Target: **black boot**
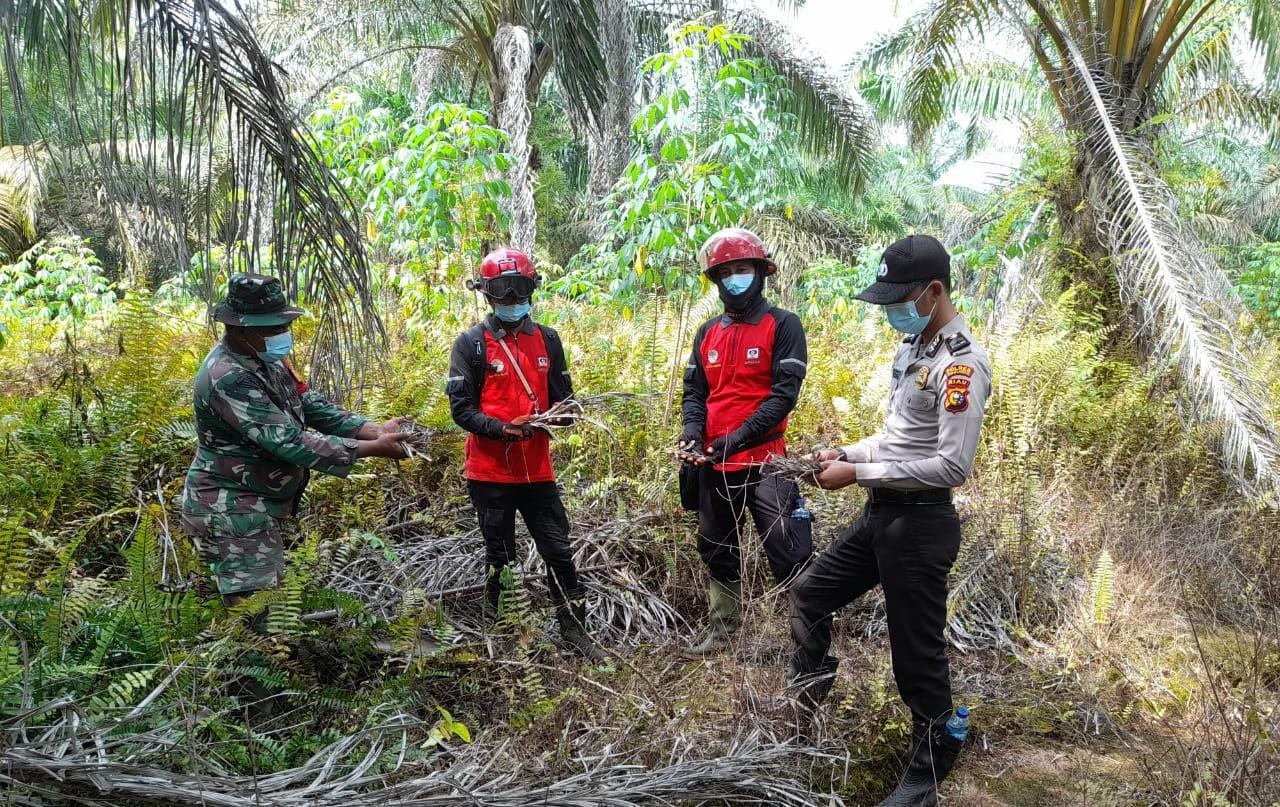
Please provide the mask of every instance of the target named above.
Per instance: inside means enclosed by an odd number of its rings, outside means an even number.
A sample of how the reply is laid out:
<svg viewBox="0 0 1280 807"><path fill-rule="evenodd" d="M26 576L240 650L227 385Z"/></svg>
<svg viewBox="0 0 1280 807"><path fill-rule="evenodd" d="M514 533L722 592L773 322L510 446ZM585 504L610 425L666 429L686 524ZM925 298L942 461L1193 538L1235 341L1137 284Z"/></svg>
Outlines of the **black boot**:
<svg viewBox="0 0 1280 807"><path fill-rule="evenodd" d="M950 772L955 763L963 743L947 733L943 724L939 723L923 730L917 728L907 753L907 766L902 780L898 786L878 807L935 807L937 803L937 787Z"/></svg>
<svg viewBox="0 0 1280 807"><path fill-rule="evenodd" d="M562 640L566 646L578 655L593 660L600 660L605 658L604 654L586 632L585 627L586 620L585 599L575 599L569 604L558 605L556 614Z"/></svg>
<svg viewBox="0 0 1280 807"><path fill-rule="evenodd" d="M501 588L486 587L485 597L480 606L480 619L482 626L486 629L491 628L498 620L500 613L499 605Z"/></svg>
<svg viewBox="0 0 1280 807"><path fill-rule="evenodd" d="M787 693L792 705L796 738L799 742L807 744L813 736L818 710L834 685L839 660L827 655L815 671L799 671L794 658L789 668Z"/></svg>

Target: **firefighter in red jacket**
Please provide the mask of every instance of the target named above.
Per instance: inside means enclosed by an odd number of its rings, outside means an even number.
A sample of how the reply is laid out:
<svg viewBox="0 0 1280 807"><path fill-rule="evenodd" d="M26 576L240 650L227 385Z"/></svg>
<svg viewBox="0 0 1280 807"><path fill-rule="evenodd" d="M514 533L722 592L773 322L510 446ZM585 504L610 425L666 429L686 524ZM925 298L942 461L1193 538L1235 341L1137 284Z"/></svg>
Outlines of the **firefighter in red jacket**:
<svg viewBox="0 0 1280 807"><path fill-rule="evenodd" d="M499 248L482 259L479 279L468 281L468 287L483 293L494 310L485 320L459 335L452 350L447 388L453 420L467 432L464 471L486 549L488 614L498 615L502 570L516 562L515 515L519 511L546 566L548 588L554 603L562 639L575 652L595 659L601 655L585 631L585 588L578 577L569 541L569 524L551 464L549 432L529 426L527 421L574 394L563 347L556 331L531 320L531 297L540 280L529 257L518 249Z"/></svg>
<svg viewBox="0 0 1280 807"><path fill-rule="evenodd" d="M684 377L680 447L686 462L698 469L685 468L685 478L696 478L697 495L682 490L683 497L697 502L699 552L709 571L709 629L703 640L685 651L693 656L707 655L723 647L739 628L741 603L741 532L750 511L777 584L786 585L798 574L812 554L811 523L791 518L800 494L795 483L769 474L765 464L771 455L784 455L787 420L796 403L807 368L807 347L803 327L795 314L773 306L763 295L766 277L778 271L760 239L748 230L734 228L718 231L706 242L699 255L703 273L717 286L725 311L699 328Z"/></svg>

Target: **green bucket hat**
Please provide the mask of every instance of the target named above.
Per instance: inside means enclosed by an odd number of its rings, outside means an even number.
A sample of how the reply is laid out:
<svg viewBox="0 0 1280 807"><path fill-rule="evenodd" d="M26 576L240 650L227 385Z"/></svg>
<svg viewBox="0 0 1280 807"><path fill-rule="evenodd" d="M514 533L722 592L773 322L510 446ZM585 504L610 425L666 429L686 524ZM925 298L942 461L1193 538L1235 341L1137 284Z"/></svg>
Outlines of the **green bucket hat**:
<svg viewBox="0 0 1280 807"><path fill-rule="evenodd" d="M281 282L277 278L258 274L238 273L229 278L226 299L214 308L213 316L216 321L235 326L254 327L284 326L306 312L302 309L288 303Z"/></svg>

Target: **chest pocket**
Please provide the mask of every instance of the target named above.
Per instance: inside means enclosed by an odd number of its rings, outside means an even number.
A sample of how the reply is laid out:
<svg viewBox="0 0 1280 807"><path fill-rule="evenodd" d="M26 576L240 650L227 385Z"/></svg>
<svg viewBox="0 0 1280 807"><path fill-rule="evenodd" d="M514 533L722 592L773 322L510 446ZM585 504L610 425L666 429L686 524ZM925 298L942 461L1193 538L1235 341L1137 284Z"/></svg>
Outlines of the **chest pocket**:
<svg viewBox="0 0 1280 807"><path fill-rule="evenodd" d="M926 390L915 390L908 393L905 399L905 404L907 408L917 411L927 411L935 409L937 405L937 397L936 393Z"/></svg>

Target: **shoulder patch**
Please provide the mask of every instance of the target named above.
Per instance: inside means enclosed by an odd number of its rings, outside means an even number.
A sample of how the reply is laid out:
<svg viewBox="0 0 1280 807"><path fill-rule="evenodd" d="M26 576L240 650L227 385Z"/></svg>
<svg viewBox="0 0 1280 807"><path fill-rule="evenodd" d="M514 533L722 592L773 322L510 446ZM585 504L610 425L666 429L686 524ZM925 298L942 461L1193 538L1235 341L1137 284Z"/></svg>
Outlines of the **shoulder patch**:
<svg viewBox="0 0 1280 807"><path fill-rule="evenodd" d="M971 342L963 333L957 333L948 337L945 341L948 349L951 355L961 355L970 351Z"/></svg>
<svg viewBox="0 0 1280 807"><path fill-rule="evenodd" d="M945 411L955 414L968 410L970 389L974 372L973 367L963 364L952 364L944 370L944 382L943 403Z"/></svg>

